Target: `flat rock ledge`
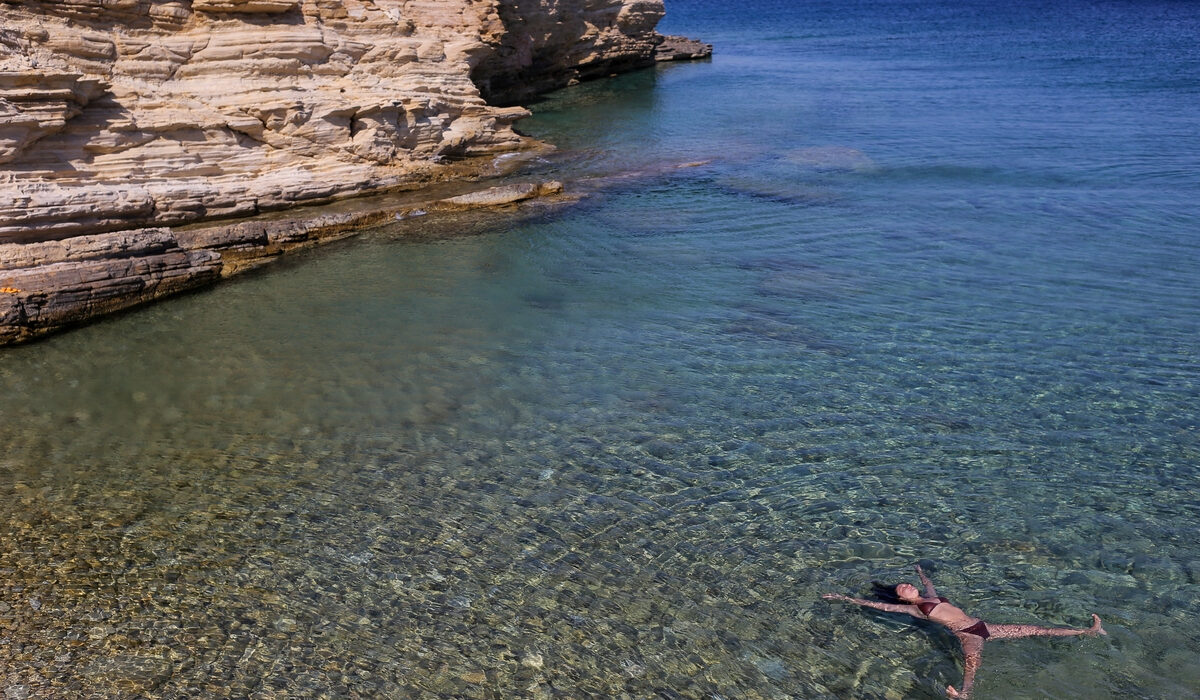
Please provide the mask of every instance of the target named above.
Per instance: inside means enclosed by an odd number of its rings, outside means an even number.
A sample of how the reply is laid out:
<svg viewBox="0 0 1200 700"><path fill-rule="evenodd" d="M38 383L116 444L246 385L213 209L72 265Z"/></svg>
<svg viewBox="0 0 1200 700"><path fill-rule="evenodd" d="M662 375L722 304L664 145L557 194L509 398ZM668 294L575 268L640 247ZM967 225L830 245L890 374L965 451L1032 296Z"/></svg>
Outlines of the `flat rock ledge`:
<svg viewBox="0 0 1200 700"><path fill-rule="evenodd" d="M665 35L655 50L655 61L660 62L698 60L711 58L713 51L713 46L695 39L679 36Z"/></svg>
<svg viewBox="0 0 1200 700"><path fill-rule="evenodd" d="M499 186L480 191L452 197L436 202L434 206L457 208L468 208L486 206L499 206L516 203L537 197L559 194L563 193L563 183L555 181L541 183L524 183Z"/></svg>
<svg viewBox="0 0 1200 700"><path fill-rule="evenodd" d="M260 218L209 225L155 227L72 237L67 239L23 244L0 244L0 346L22 343L89 320L189 290L201 288L224 278L262 266L290 251L352 236L368 227L423 214L474 209L511 207L535 198L555 202L574 201L559 181L499 185L470 193L398 206L359 201L353 211L319 211L277 219Z"/></svg>

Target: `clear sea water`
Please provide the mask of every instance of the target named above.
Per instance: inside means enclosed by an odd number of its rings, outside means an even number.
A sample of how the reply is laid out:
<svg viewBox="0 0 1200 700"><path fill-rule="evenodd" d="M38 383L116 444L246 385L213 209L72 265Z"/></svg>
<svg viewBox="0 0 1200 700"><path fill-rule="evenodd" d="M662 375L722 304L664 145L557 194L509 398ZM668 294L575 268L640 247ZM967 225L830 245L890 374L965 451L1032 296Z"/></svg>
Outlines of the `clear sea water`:
<svg viewBox="0 0 1200 700"><path fill-rule="evenodd" d="M820 592L867 593L871 580L911 580L911 564L924 560L943 594L985 620L1079 626L1099 612L1109 637L989 643L977 698L1200 698L1200 123L1200 3L1105 0L1083 2L670 0L662 29L715 42L712 62L669 65L549 95L521 128L561 147L536 173L598 191L579 206L523 218L451 223L423 238L419 220L298 256L262 273L0 354L0 689L6 697L759 698L934 698L962 678L953 638L924 623L821 601Z"/></svg>

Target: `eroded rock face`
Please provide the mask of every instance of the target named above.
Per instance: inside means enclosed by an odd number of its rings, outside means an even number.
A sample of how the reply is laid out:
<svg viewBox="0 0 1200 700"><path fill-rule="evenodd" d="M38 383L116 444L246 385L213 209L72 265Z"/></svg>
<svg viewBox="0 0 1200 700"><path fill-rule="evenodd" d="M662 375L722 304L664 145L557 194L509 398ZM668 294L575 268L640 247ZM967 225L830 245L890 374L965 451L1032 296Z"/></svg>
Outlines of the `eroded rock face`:
<svg viewBox="0 0 1200 700"><path fill-rule="evenodd" d="M202 0L170 2L143 0L55 0L0 4L0 240L25 241L266 211L306 201L435 176L437 159L520 148L524 142L509 126L524 110L489 108L470 79L471 60L487 52L484 36L500 31L494 2L413 2L402 0Z"/></svg>
<svg viewBox="0 0 1200 700"><path fill-rule="evenodd" d="M0 247L0 288L0 303L0 343L29 334L12 330L26 323L44 329L109 309L154 296L222 275L222 253L154 244L170 227L206 220L249 217L258 213L453 176L456 160L535 146L511 127L527 110L495 106L583 78L653 63L661 38L653 29L664 11L661 0L0 0ZM78 249L56 261L45 260L44 242L101 235L85 243L110 252L79 258ZM82 282L67 284L73 264Z"/></svg>
<svg viewBox="0 0 1200 700"><path fill-rule="evenodd" d="M691 38L667 35L663 37L656 50L655 60L659 62L680 61L709 58L713 51L713 46Z"/></svg>
<svg viewBox="0 0 1200 700"><path fill-rule="evenodd" d="M477 64L473 74L485 97L494 103L512 104L542 92L582 80L649 65L654 62L655 50L663 38L653 30L665 13L662 0L507 0L498 4L499 19L504 28L503 32L485 37L490 49Z"/></svg>
<svg viewBox="0 0 1200 700"><path fill-rule="evenodd" d="M588 74L649 63L659 38L653 29L662 13L662 0L181 0L59 0L2 2L0 14L0 194L0 241L25 241L260 212L312 200L438 176L438 160L521 148L526 142L510 128L525 110L488 106L471 77L503 96L530 93L520 83L542 90Z"/></svg>

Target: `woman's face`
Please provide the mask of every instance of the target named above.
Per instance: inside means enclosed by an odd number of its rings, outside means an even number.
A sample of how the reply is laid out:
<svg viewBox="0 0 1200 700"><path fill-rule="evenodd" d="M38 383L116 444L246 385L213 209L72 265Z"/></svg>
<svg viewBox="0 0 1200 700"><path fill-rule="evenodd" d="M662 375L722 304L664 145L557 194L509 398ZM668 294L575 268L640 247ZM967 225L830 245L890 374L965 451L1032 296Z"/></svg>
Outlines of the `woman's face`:
<svg viewBox="0 0 1200 700"><path fill-rule="evenodd" d="M896 586L895 591L897 595L901 600L908 601L912 601L920 599L920 593L916 587L907 583L903 583Z"/></svg>

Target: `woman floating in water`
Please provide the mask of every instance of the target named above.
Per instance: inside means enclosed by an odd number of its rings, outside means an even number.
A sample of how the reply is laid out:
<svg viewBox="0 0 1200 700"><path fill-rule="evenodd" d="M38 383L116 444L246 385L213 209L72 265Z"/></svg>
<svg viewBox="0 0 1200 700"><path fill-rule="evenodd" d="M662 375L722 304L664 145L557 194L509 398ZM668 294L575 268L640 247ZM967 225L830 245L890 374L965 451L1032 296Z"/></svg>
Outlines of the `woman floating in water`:
<svg viewBox="0 0 1200 700"><path fill-rule="evenodd" d="M949 629L960 641L964 655L964 677L961 692L949 684L946 689L947 696L954 698L968 698L979 666L983 644L987 639L1008 639L1038 636L1093 636L1107 634L1102 627L1100 618L1093 613L1093 625L1086 629L1050 628L1032 625L1010 624L992 624L968 615L939 595L919 564L915 568L925 588L923 597L916 587L908 583L902 583L894 587L895 595L906 604L896 604L858 599L839 594L826 594L821 597L827 600L841 600L889 612L905 613L918 618L932 621Z"/></svg>

